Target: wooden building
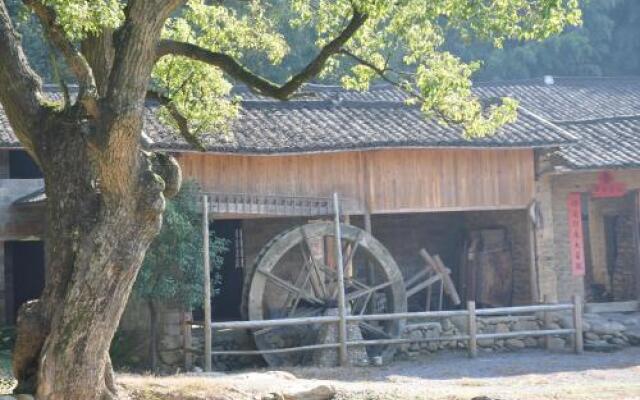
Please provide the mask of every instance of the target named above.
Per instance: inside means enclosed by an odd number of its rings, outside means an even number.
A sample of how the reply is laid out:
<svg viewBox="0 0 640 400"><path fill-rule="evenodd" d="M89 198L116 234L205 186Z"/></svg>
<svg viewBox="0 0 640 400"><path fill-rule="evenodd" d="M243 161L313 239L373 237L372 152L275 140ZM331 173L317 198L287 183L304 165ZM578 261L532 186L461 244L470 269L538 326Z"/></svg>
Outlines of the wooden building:
<svg viewBox="0 0 640 400"><path fill-rule="evenodd" d="M418 109L404 105L402 93L383 85L362 94L325 86L307 86L297 99L282 103L245 93L239 117L225 134L205 134L202 139L207 152L196 152L154 117L152 103L145 123L144 146L173 153L181 164L185 178L197 180L210 199L211 227L219 235L227 237L232 244L222 269L224 284L214 303L214 318L239 319L243 288L247 285L254 259L269 240L288 228L331 215L331 193L338 192L350 223L368 229L390 252L407 280L421 267L420 248L441 256L460 292L469 298L484 296L481 302L490 305L524 304L537 302L544 296L563 297L582 283L562 278L570 266L561 260L566 250L554 242L553 230L561 228L562 205L548 206L566 195L552 193L564 178L558 174L559 149L574 146L576 131L524 99L529 83L513 83L509 85L479 85L478 92L489 97L515 94L523 102L517 122L501 129L494 137L466 141L459 129L424 118ZM26 280L44 280L45 274L19 274L38 263L32 260L20 260L20 241L31 241L37 247L44 222L42 181L36 172L17 182L11 173L19 168L28 169L29 162L0 113L0 171L5 171L0 182L0 239L3 243L4 267L0 269L0 307L6 319L11 320ZM505 269L508 279L502 283L508 290L483 289L464 272L470 268L484 268L490 278L493 265ZM486 254L499 253L503 259L486 258L483 264L469 266L473 237L485 242ZM409 304L410 309L424 306L424 297ZM543 98L548 87L536 84L538 95ZM590 109L599 108L595 100Z"/></svg>

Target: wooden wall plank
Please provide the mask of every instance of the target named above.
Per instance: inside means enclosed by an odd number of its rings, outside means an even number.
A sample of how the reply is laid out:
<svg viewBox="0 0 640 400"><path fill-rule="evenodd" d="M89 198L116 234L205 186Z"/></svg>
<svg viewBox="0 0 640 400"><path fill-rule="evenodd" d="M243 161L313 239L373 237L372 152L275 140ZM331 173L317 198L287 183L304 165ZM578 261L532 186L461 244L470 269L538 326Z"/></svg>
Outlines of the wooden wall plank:
<svg viewBox="0 0 640 400"><path fill-rule="evenodd" d="M258 156L187 153L177 154L186 179L194 178L207 190L213 192L232 192L258 194L278 194L317 197L330 197L335 190L343 196L363 204L369 196L372 213L382 213L474 209L525 208L534 197L533 151L529 149L398 149L299 155Z"/></svg>

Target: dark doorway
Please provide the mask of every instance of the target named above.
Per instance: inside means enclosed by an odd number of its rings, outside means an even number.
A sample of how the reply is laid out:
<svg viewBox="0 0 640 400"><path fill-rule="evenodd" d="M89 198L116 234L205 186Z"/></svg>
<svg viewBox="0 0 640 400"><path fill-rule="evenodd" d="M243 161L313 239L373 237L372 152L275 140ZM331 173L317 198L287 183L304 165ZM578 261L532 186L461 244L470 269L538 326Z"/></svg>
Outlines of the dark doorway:
<svg viewBox="0 0 640 400"><path fill-rule="evenodd" d="M243 277L244 265L244 256L242 226L240 220L224 220L214 222L211 227L212 232L218 237L226 239L228 246L228 250L223 256L223 261L219 273L221 278L219 284L215 286L216 292L213 297L212 306L212 319L217 321L226 320L239 320L241 316L240 308L242 296Z"/></svg>
<svg viewBox="0 0 640 400"><path fill-rule="evenodd" d="M8 322L14 324L16 319L17 313L20 306L27 301L38 298L41 294L44 287L45 277L44 247L42 241L7 241L5 244L5 267L8 275L6 293L8 294L7 301Z"/></svg>
<svg viewBox="0 0 640 400"><path fill-rule="evenodd" d="M9 152L9 177L12 179L37 179L42 178L42 174L38 166L26 152L22 150L13 150Z"/></svg>

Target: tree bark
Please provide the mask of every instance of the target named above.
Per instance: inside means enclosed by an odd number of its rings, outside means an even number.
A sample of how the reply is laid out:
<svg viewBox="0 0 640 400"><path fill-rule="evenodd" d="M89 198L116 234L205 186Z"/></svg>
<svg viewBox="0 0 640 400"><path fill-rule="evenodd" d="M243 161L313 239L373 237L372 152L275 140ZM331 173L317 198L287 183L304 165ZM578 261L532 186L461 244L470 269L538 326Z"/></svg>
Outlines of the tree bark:
<svg viewBox="0 0 640 400"><path fill-rule="evenodd" d="M19 392L35 392L38 399L61 400L111 399L116 397L108 350L147 247L160 228L165 194L173 194L179 186L180 176L178 164L168 157L143 152L125 128L114 129L110 134L124 142L115 147L100 147L86 139L86 132L95 129L86 122L65 119L62 114L49 120L43 136L47 142L36 149L43 168L47 197L47 232L45 246L47 265L47 285L40 300L28 303L20 312L18 322L19 334L14 355L14 372L20 383ZM118 178L124 174L129 174L127 181Z"/></svg>

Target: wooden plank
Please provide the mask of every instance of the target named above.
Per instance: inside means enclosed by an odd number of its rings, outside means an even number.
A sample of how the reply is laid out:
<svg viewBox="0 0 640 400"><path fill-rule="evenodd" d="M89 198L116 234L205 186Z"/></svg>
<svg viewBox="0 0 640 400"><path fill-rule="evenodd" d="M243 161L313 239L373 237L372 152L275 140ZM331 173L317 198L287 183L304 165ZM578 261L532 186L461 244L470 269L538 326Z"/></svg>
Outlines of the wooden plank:
<svg viewBox="0 0 640 400"><path fill-rule="evenodd" d="M364 205L371 213L418 212L442 210L489 209L523 209L530 203L534 194L533 151L529 149L391 149L361 152L342 152L305 155L281 155L265 156L182 153L177 156L185 177L196 179L206 191L264 195L277 193L302 196L321 197L338 190L343 198L353 200L359 205Z"/></svg>
<svg viewBox="0 0 640 400"><path fill-rule="evenodd" d="M544 328L549 329L553 321L552 315L548 312L544 312L543 317ZM550 345L550 337L545 337L545 349L549 350L551 346ZM544 297L544 300L545 304L551 304L550 297L547 293Z"/></svg>
<svg viewBox="0 0 640 400"><path fill-rule="evenodd" d="M477 332L476 309L474 301L467 301L468 323L467 325L469 338L468 347L469 357L473 358L477 357Z"/></svg>
<svg viewBox="0 0 640 400"><path fill-rule="evenodd" d="M256 329L274 327L278 327L302 325L314 324L335 323L339 322L339 316L318 316L316 317L310 317L288 318L264 320L240 321L216 322L209 324L213 330L240 329Z"/></svg>
<svg viewBox="0 0 640 400"><path fill-rule="evenodd" d="M295 352L302 351L313 351L317 350L335 348L339 346L339 344L329 343L321 344L301 346L288 348L276 349L254 350L228 350L212 351L211 354L214 355L254 355L275 354L279 354Z"/></svg>
<svg viewBox="0 0 640 400"><path fill-rule="evenodd" d="M535 312L552 311L570 310L573 308L573 304L569 303L564 304L559 304L537 305L526 306L504 307L478 309L476 314L480 316L489 315L514 314Z"/></svg>
<svg viewBox="0 0 640 400"><path fill-rule="evenodd" d="M202 200L202 225L203 247L203 267L204 291L203 306L205 326L204 333L204 367L205 371L212 371L212 359L211 355L212 345L211 318L211 288L209 245L209 230L208 207L208 199L207 195L203 195Z"/></svg>
<svg viewBox="0 0 640 400"><path fill-rule="evenodd" d="M347 345L347 328L346 317L347 313L345 296L344 275L344 270L342 249L341 238L342 240L340 221L340 216L339 199L338 194L334 192L333 197L334 214L335 236L335 248L336 266L338 282L338 293L339 329L338 333L340 346L339 349L340 366L347 366L348 362Z"/></svg>
<svg viewBox="0 0 640 400"><path fill-rule="evenodd" d="M565 335L571 335L575 333L575 329L555 329L551 330L540 330L520 331L499 333L483 334L478 334L476 339L501 339L519 337L542 336Z"/></svg>
<svg viewBox="0 0 640 400"><path fill-rule="evenodd" d="M623 302L594 303L587 303L584 308L584 312L589 313L598 313L621 312L631 312L640 311L640 301L625 301Z"/></svg>
<svg viewBox="0 0 640 400"><path fill-rule="evenodd" d="M573 310L573 319L575 332L574 339L574 350L576 354L580 354L584 352L583 341L583 325L582 300L580 295L574 295L573 298L574 309Z"/></svg>

